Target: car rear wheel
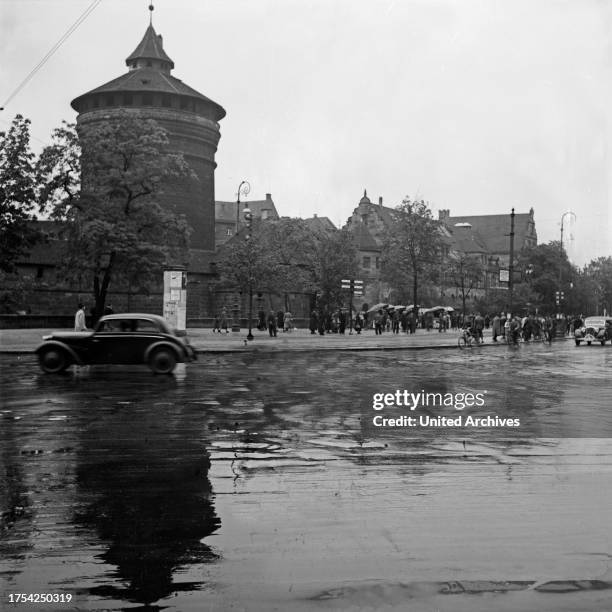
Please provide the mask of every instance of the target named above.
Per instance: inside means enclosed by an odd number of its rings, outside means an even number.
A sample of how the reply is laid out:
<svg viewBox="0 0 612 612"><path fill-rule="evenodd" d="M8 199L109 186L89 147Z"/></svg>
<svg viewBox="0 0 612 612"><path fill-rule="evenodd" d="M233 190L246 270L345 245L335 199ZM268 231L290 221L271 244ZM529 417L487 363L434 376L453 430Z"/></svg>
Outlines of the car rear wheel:
<svg viewBox="0 0 612 612"><path fill-rule="evenodd" d="M154 373L159 374L171 374L176 365L176 357L172 350L163 348L160 348L153 351L149 358L149 366Z"/></svg>
<svg viewBox="0 0 612 612"><path fill-rule="evenodd" d="M44 350L39 354L39 363L42 369L46 373L59 373L65 370L70 364L66 354L63 350L55 347L51 347Z"/></svg>
<svg viewBox="0 0 612 612"><path fill-rule="evenodd" d="M591 341L587 341L587 345L590 346L591 345Z"/></svg>
<svg viewBox="0 0 612 612"><path fill-rule="evenodd" d="M580 340L577 340L576 338L575 342L576 346L579 346L580 344Z"/></svg>

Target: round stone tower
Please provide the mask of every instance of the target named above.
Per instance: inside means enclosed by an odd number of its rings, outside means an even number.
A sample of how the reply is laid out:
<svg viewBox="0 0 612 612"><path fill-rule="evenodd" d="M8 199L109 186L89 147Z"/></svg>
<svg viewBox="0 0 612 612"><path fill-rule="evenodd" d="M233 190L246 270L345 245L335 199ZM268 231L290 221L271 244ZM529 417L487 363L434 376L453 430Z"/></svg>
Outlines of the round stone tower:
<svg viewBox="0 0 612 612"><path fill-rule="evenodd" d="M161 35L157 35L151 23L147 29L142 40L126 60L129 71L113 80L74 99L70 105L78 112L77 127L84 127L92 123L111 120L123 111L136 112L144 118L153 119L168 131L171 147L174 151L182 153L199 179L175 181L165 187L161 200L162 204L185 216L192 230L191 239L191 249L213 251L215 247L215 198L214 185L215 155L220 137L219 122L225 115L225 109L170 74L175 64L165 52Z"/></svg>

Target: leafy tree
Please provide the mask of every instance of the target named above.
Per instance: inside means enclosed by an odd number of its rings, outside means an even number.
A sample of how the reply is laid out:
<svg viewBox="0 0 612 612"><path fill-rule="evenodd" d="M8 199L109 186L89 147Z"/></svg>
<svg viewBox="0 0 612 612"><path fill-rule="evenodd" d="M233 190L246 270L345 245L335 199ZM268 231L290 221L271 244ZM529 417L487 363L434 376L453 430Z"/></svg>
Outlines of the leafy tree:
<svg viewBox="0 0 612 612"><path fill-rule="evenodd" d="M592 280L594 293L597 303L595 306L595 312L600 313L605 309L608 314L612 313L612 256L600 257L590 262L585 268L584 275ZM588 308L581 308L585 312L589 312Z"/></svg>
<svg viewBox="0 0 612 612"><path fill-rule="evenodd" d="M119 117L84 127L77 137L73 126L65 125L54 134L53 144L43 151L38 169L41 180L41 201L44 209L50 209L52 217L65 221L65 248L63 273L71 281L92 283L96 315L102 314L111 282L123 284L130 280L144 285L158 278L163 264L185 261L188 241L188 229L185 219L162 207L158 201L163 185L169 179L195 176L181 155L170 152L167 133L155 121L124 112ZM81 179L80 190L78 184L79 166Z"/></svg>
<svg viewBox="0 0 612 612"><path fill-rule="evenodd" d="M77 201L80 195L81 165L80 166L81 148L75 126L64 121L61 127L55 130L52 135L51 144L43 149L37 161L35 168L35 178L38 192L37 197L41 212L50 213L51 217L57 220L66 220L67 212Z"/></svg>
<svg viewBox="0 0 612 612"><path fill-rule="evenodd" d="M242 291L246 291L250 287L256 291L275 291L274 280L277 269L277 262L272 252L268 247L265 240L266 222L258 218L253 218L250 230L243 228L230 240L219 249L217 265L222 286L237 288Z"/></svg>
<svg viewBox="0 0 612 612"><path fill-rule="evenodd" d="M282 218L281 219L262 224L263 235L262 239L266 243L269 254L273 261L274 271L273 284L275 291L284 294L285 302L285 309L289 310L288 293L312 292L315 276L318 244L317 239L303 219Z"/></svg>
<svg viewBox="0 0 612 612"><path fill-rule="evenodd" d="M15 261L26 254L31 247L40 239L40 234L32 223L36 218L34 212L36 197L34 175L34 155L30 149L29 120L18 114L12 122L8 132L0 132L0 270L7 272L15 272Z"/></svg>
<svg viewBox="0 0 612 612"><path fill-rule="evenodd" d="M325 307L337 306L345 298L341 290L341 279L356 276L356 252L352 237L347 231L336 231L320 235L313 233L305 221L298 219L283 218L278 220L253 219L248 240L245 228L220 249L218 264L222 286L236 287L243 291L251 289L260 292L280 293L285 295L287 308L287 297L289 293L310 293L314 297L316 293L320 293L320 306Z"/></svg>
<svg viewBox="0 0 612 612"><path fill-rule="evenodd" d="M345 229L341 229L319 237L316 251L315 266L313 280L313 285L320 294L319 304L323 310L336 307L344 302L347 297L346 290L341 290L341 280L346 279L355 279L357 275L357 252L352 233Z"/></svg>
<svg viewBox="0 0 612 612"><path fill-rule="evenodd" d="M407 197L396 209L394 213L394 222L383 245L382 254L382 278L394 287L401 289L412 284L412 300L415 305L419 304L418 297L419 287L427 281L433 279L437 271L437 264L442 246L442 235L440 231L440 222L435 220L429 207L423 200L412 201Z"/></svg>
<svg viewBox="0 0 612 612"><path fill-rule="evenodd" d="M561 252L560 241L551 241L551 242L526 249L521 252L519 256L516 268L522 279L514 284L515 310L527 308L527 303L521 299L521 294L530 295L532 303L537 305L545 313L554 313L557 309L555 296L560 287L559 282L561 278L561 289L569 300L568 289L577 272L568 259L565 251Z"/></svg>
<svg viewBox="0 0 612 612"><path fill-rule="evenodd" d="M462 299L462 312L465 316L466 310L466 301L473 289L477 288L484 277L485 270L483 265L478 257L464 252L461 252L456 255L450 264L450 277Z"/></svg>

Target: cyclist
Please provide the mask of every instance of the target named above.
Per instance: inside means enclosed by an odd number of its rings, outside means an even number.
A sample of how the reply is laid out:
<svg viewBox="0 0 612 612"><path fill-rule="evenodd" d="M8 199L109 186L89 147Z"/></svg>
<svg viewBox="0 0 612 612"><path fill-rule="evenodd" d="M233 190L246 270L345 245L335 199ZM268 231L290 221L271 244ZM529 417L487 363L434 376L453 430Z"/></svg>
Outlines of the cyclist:
<svg viewBox="0 0 612 612"><path fill-rule="evenodd" d="M543 326L543 331L545 339L550 343L552 341L553 329L553 321L550 316L546 316Z"/></svg>
<svg viewBox="0 0 612 612"><path fill-rule="evenodd" d="M515 316L510 320L509 329L510 335L508 338L508 343L513 344L518 346L519 340L521 333L521 322L519 318Z"/></svg>

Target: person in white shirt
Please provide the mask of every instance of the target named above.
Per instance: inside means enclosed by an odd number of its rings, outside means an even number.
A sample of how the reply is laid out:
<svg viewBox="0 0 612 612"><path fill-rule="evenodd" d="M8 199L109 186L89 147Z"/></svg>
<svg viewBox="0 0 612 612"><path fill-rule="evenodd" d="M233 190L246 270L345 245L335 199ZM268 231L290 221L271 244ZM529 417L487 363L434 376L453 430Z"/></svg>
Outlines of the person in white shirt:
<svg viewBox="0 0 612 612"><path fill-rule="evenodd" d="M83 302L78 304L78 309L75 315L75 319L74 330L77 331L85 331L87 330L85 318L85 314Z"/></svg>

